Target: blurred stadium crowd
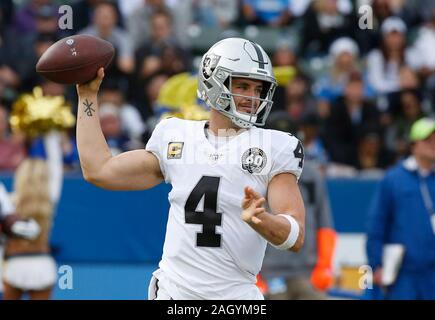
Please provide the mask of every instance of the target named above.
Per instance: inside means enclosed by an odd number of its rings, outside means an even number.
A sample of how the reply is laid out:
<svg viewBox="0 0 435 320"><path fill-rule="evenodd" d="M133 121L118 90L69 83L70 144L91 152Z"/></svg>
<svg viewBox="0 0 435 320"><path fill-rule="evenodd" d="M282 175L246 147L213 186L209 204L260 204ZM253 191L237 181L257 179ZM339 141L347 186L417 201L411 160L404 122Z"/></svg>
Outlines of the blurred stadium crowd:
<svg viewBox="0 0 435 320"><path fill-rule="evenodd" d="M408 135L411 124L416 120L435 111L435 0L359 0L124 0L112 1L90 0L65 1L45 0L1 0L0 5L0 170L14 170L26 155L25 138L10 131L8 117L14 103L22 93L31 92L35 86L41 86L45 95L65 96L74 108L76 103L75 89L47 81L35 73L35 64L42 53L57 40L68 35L80 33L96 35L109 40L116 49L116 55L103 83L100 94L102 127L113 153L117 153L144 146L158 118L168 112L183 113L180 109L190 107L189 103L177 106L177 94L187 96L186 101L195 106L195 72L201 56L214 41L231 36L242 36L258 42L270 53L277 71L279 84L268 126L297 133L304 142L307 158L320 162L328 175L351 176L378 173L409 153ZM63 137L64 166L73 170L79 169L73 131ZM73 14L73 30L60 30L59 25L59 5L70 4ZM373 10L372 29L361 29L359 7L368 4ZM181 85L187 92L174 91L175 81L180 74L194 85ZM198 108L191 112L194 118L203 116L207 110Z"/></svg>

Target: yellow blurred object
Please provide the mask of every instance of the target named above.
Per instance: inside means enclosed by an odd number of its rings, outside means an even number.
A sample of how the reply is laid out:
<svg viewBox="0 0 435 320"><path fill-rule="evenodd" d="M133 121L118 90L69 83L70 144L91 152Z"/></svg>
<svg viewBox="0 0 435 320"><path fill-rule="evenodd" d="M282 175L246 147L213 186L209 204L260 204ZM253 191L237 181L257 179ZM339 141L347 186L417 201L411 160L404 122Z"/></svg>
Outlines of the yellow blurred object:
<svg viewBox="0 0 435 320"><path fill-rule="evenodd" d="M357 291L361 291L359 284L362 275L359 271L359 267L355 266L342 266L340 272L340 276L338 280L338 287L343 290Z"/></svg>
<svg viewBox="0 0 435 320"><path fill-rule="evenodd" d="M186 72L184 73L177 74L168 79L162 87L159 93L157 100L158 104L166 107L175 109L179 107L181 103L178 93L181 88L187 83L190 76L190 74ZM196 95L196 88L195 90L195 97Z"/></svg>
<svg viewBox="0 0 435 320"><path fill-rule="evenodd" d="M20 96L13 105L10 120L9 119L11 127L14 132L24 132L28 137L33 138L53 130L64 130L73 127L75 124L75 116L72 114L71 107L65 100L64 96L44 96L41 87L35 87L32 94L28 93Z"/></svg>
<svg viewBox="0 0 435 320"><path fill-rule="evenodd" d="M164 119L170 117L174 117L191 120L204 120L209 118L209 111L197 104L197 76L189 73L181 73L176 75L175 75L168 79L161 89L157 101L158 105L165 109L169 109L171 110L162 114L161 118Z"/></svg>
<svg viewBox="0 0 435 320"><path fill-rule="evenodd" d="M177 94L178 100L181 105L185 104L188 105L196 104L197 98L197 89L198 87L197 82L197 78L195 77L191 77L187 79L186 80L181 87L179 87Z"/></svg>
<svg viewBox="0 0 435 320"><path fill-rule="evenodd" d="M286 86L293 78L296 74L296 71L294 67L288 66L282 66L278 67L274 67L273 70L278 86Z"/></svg>

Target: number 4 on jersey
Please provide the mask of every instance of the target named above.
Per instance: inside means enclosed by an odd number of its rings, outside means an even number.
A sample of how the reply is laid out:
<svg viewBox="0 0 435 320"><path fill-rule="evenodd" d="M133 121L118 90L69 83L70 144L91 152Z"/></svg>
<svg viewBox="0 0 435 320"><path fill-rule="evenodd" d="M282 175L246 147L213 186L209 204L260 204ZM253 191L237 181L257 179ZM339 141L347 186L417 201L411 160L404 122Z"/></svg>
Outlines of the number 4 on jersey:
<svg viewBox="0 0 435 320"><path fill-rule="evenodd" d="M296 158L300 159L299 164L299 168L302 168L303 166L304 156L304 152L302 144L299 140L296 149L294 150L294 154L295 158Z"/></svg>
<svg viewBox="0 0 435 320"><path fill-rule="evenodd" d="M299 164L298 163L299 168L301 168L303 167L304 155L304 150L301 142L298 139L298 143L294 151L294 154L295 158L300 159ZM291 133L288 133L288 135L293 136L295 136Z"/></svg>
<svg viewBox="0 0 435 320"><path fill-rule="evenodd" d="M220 177L203 176L199 181L190 194L185 205L185 222L189 224L203 224L203 229L201 233L197 233L197 241L196 245L199 247L221 247L221 235L216 233L216 226L220 226L222 222L222 213L217 213L217 199ZM204 212L196 211L196 208L204 195Z"/></svg>

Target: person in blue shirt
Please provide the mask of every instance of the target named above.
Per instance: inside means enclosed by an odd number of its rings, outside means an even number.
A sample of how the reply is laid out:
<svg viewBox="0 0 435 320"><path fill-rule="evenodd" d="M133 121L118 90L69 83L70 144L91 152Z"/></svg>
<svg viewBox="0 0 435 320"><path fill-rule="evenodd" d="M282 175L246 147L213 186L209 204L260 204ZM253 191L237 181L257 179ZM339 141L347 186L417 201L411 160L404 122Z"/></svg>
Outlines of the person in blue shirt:
<svg viewBox="0 0 435 320"><path fill-rule="evenodd" d="M435 120L428 118L422 118L414 123L411 128L410 136L412 155L398 164L387 172L381 182L373 203L368 219L368 229L366 246L368 261L374 272L374 283L381 286L387 299L435 299ZM385 247L390 244L396 244L403 248L403 257L397 261L398 272L396 277L392 282L385 286L386 276L385 263L392 262L383 258Z"/></svg>

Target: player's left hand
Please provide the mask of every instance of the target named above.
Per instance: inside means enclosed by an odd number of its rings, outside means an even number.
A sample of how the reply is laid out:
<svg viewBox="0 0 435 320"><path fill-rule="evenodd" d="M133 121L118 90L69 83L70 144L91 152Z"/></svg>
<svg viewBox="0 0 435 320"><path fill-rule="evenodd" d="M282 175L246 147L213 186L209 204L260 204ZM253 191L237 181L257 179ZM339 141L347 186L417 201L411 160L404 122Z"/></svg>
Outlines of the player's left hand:
<svg viewBox="0 0 435 320"><path fill-rule="evenodd" d="M242 212L241 216L243 220L249 224L253 223L254 224L259 224L262 220L257 216L266 212L263 206L266 200L260 194L256 192L250 187L245 187L244 191L245 195L241 205L242 207Z"/></svg>

